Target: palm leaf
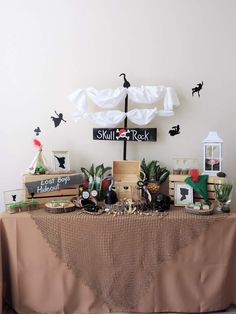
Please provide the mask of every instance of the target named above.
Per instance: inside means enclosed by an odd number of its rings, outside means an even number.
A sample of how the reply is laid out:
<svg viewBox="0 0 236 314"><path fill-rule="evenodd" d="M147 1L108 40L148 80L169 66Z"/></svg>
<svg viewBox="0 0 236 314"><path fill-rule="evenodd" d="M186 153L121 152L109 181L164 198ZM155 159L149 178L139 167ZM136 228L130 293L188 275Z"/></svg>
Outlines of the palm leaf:
<svg viewBox="0 0 236 314"><path fill-rule="evenodd" d="M92 164L89 171L90 175L94 177L94 173L95 175L94 170L94 164Z"/></svg>
<svg viewBox="0 0 236 314"><path fill-rule="evenodd" d="M83 174L84 174L86 178L89 178L90 177L90 173L86 168L82 167L81 166L81 170Z"/></svg>
<svg viewBox="0 0 236 314"><path fill-rule="evenodd" d="M163 183L168 177L170 172L167 170L160 176L159 181L161 183Z"/></svg>

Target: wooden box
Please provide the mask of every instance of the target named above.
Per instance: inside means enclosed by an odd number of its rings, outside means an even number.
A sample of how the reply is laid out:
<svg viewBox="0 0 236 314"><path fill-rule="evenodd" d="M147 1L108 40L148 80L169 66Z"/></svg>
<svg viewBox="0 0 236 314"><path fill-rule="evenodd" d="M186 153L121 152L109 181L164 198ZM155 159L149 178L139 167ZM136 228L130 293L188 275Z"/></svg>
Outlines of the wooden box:
<svg viewBox="0 0 236 314"><path fill-rule="evenodd" d="M170 175L169 178L169 196L170 196L172 201L174 201L174 195L175 183L179 182L183 182L184 184L185 179L189 176L185 175ZM223 183L224 179L225 178L220 178L215 176L209 176L208 179L207 189L209 200L210 201L215 201L214 183L217 181L218 183L220 179ZM193 198L194 196L194 202L203 202L204 200L201 195L200 195L194 191Z"/></svg>
<svg viewBox="0 0 236 314"><path fill-rule="evenodd" d="M66 199L70 200L74 197L78 195L79 191L79 186L83 181L83 176L80 174L74 173L76 174L62 174L58 175L54 174L46 175L24 175L23 180L25 192L25 199L26 201L32 198L31 192L35 193L33 196L36 201L41 204L44 204L52 200L61 199Z"/></svg>
<svg viewBox="0 0 236 314"><path fill-rule="evenodd" d="M128 161L126 160L124 161L113 161L112 173L114 180L114 186L119 200L121 200L125 198L130 198L134 200L136 200L140 199L141 195L141 191L137 189L137 181L139 180L140 170L140 161L132 160Z"/></svg>

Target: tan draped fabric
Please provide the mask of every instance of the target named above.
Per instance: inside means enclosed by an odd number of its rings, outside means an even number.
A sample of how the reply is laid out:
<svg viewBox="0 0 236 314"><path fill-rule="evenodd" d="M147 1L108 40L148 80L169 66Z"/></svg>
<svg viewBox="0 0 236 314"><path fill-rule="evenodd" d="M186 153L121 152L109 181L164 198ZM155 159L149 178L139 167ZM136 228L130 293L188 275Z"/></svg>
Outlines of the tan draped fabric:
<svg viewBox="0 0 236 314"><path fill-rule="evenodd" d="M236 215L195 216L184 213L183 209L170 210L169 215L145 216L119 216L115 217L107 215L95 216L81 214L77 212L57 215L49 214L43 211L32 212L31 217L27 213L3 216L3 236L10 259L9 267L11 280L12 304L23 314L32 311L51 314L99 313L129 311L133 312L176 311L192 312L222 309L235 301L236 296L232 294L234 270L232 264L236 259L232 251L233 242L236 238ZM33 276L34 280L26 278L26 271ZM34 282L36 291L31 290ZM221 287L227 288L222 294ZM47 265L43 260L51 261ZM46 241L42 239L42 234Z"/></svg>

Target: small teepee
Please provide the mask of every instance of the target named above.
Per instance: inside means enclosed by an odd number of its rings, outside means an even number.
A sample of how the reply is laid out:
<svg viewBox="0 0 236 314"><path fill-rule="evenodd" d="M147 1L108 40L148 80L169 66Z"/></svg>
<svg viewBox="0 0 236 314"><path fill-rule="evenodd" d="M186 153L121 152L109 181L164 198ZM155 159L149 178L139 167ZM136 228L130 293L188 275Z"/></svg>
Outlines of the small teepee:
<svg viewBox="0 0 236 314"><path fill-rule="evenodd" d="M38 151L32 162L27 170L27 173L30 174L45 174L45 173L48 169L47 164L42 152L42 145L40 141L36 139L33 140L35 147L39 148L38 149Z"/></svg>

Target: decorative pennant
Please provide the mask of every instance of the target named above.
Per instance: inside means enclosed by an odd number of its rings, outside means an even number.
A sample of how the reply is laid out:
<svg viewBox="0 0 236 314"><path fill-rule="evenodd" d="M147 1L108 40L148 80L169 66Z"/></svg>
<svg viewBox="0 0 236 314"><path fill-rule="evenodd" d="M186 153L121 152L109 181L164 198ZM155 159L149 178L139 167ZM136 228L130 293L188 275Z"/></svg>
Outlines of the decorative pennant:
<svg viewBox="0 0 236 314"><path fill-rule="evenodd" d="M34 131L36 136L38 136L39 135L41 131L40 127L37 127Z"/></svg>
<svg viewBox="0 0 236 314"><path fill-rule="evenodd" d="M180 134L180 126L178 125L174 126L173 126L171 130L169 130L169 132L170 136L174 136L178 134Z"/></svg>
<svg viewBox="0 0 236 314"><path fill-rule="evenodd" d="M202 83L197 84L197 86L193 88L192 89L192 95L193 97L195 93L198 93L198 97L200 97L200 91L202 90L203 84L203 80Z"/></svg>
<svg viewBox="0 0 236 314"><path fill-rule="evenodd" d="M121 141L156 141L157 135L157 129L155 128L94 128L93 131L93 139L96 140L102 140Z"/></svg>
<svg viewBox="0 0 236 314"><path fill-rule="evenodd" d="M52 121L53 120L55 128L56 126L57 128L60 124L62 120L63 121L65 122L67 121L63 119L63 114L61 113L58 114L55 110L55 114L58 116L56 117L51 116Z"/></svg>

